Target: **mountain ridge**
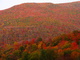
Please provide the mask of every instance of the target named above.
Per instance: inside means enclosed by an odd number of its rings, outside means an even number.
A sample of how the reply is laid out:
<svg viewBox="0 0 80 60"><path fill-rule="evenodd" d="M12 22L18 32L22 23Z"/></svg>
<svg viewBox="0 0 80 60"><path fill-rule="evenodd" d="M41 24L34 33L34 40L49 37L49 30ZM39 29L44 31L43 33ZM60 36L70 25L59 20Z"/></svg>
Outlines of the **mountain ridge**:
<svg viewBox="0 0 80 60"><path fill-rule="evenodd" d="M62 3L57 3L59 4L49 2L39 3L24 3L18 4L6 9L2 10L0 10L1 11L3 11L11 8L17 6L27 4L53 4L57 5L66 4L76 3L80 3L80 1L74 1L76 2L72 2Z"/></svg>
<svg viewBox="0 0 80 60"><path fill-rule="evenodd" d="M32 4L28 3L22 4L15 6L14 6L11 8L1 11L0 12L0 34L1 32L0 36L1 42L2 40L5 41L12 40L10 41L17 40L23 40L21 39L26 40L32 38L41 37L45 38L52 37L65 33L66 33L76 30L80 30L80 6L79 8L80 2L77 4L78 3L74 4L75 3L60 4L44 3L30 3Z"/></svg>

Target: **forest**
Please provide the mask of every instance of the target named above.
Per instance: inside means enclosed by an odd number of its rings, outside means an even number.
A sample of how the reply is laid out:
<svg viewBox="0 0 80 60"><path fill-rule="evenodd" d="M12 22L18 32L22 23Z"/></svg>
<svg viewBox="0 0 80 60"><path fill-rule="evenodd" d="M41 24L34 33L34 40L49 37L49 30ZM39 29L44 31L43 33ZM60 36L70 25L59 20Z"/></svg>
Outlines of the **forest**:
<svg viewBox="0 0 80 60"><path fill-rule="evenodd" d="M60 4L46 3L25 3L13 6L13 7L4 10L0 10L0 60L80 60L80 0L79 2L65 3Z"/></svg>
<svg viewBox="0 0 80 60"><path fill-rule="evenodd" d="M59 36L54 37L53 39L49 38L48 40L42 39L41 37L37 38L34 38L28 41L28 40L23 41L25 40L18 42L14 42L14 44L5 44L1 46L0 47L0 60L80 60L80 31L74 31L72 32L67 34L63 34Z"/></svg>
<svg viewBox="0 0 80 60"><path fill-rule="evenodd" d="M47 40L48 38L52 38L51 39L56 36L60 36L58 35L62 34L66 33L65 34L73 31L78 30L80 31L80 2L73 2L71 3L60 4L46 3L25 3L17 5L14 6L8 9L2 10L0 12L0 43L4 43L3 42L7 43L12 44L16 41L19 42L17 41L26 40L30 40L34 38L43 37L41 38Z"/></svg>

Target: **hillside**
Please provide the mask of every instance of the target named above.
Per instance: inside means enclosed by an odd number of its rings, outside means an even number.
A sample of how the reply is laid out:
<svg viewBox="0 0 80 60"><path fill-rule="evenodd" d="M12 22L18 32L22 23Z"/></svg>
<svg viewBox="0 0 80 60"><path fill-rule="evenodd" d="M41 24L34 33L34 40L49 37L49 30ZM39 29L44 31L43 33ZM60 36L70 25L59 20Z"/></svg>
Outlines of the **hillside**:
<svg viewBox="0 0 80 60"><path fill-rule="evenodd" d="M59 35L64 33L68 33L75 30L80 30L80 2L75 2L71 3L60 4L46 3L25 3L18 5L12 7L8 9L0 11L0 42L10 43L14 43L14 41L29 40L33 38L43 37L41 38L45 39L44 38L46 39L51 38L55 36L59 36Z"/></svg>
<svg viewBox="0 0 80 60"><path fill-rule="evenodd" d="M12 45L8 44L4 44L4 45L0 47L0 60L80 60L80 31L73 31L73 32L66 34L61 35L48 40L42 39L43 38L34 39L34 38L29 41L26 41L16 42L13 44Z"/></svg>

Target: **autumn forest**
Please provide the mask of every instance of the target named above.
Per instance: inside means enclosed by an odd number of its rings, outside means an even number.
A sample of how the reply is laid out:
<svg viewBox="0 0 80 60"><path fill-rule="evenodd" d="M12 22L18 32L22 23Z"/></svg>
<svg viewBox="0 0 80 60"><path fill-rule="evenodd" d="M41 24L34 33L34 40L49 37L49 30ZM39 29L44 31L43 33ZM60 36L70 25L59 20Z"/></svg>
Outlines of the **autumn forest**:
<svg viewBox="0 0 80 60"><path fill-rule="evenodd" d="M25 3L13 6L13 7L4 10L0 10L0 60L80 60L80 1L76 2L68 3L57 4L49 3Z"/></svg>

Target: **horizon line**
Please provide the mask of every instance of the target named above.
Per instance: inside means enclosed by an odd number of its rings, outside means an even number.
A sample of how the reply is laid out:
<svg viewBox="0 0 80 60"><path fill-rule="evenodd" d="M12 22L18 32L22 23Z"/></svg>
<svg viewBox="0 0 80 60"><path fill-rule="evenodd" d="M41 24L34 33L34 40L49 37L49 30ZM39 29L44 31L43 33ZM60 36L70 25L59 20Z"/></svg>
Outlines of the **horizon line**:
<svg viewBox="0 0 80 60"><path fill-rule="evenodd" d="M64 4L71 3L80 2L80 1L74 1L72 2L63 2L59 3L47 2L25 2L13 5L7 8L0 9L0 11L2 11L10 8L15 6L27 3L47 3L58 4Z"/></svg>

